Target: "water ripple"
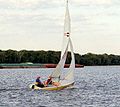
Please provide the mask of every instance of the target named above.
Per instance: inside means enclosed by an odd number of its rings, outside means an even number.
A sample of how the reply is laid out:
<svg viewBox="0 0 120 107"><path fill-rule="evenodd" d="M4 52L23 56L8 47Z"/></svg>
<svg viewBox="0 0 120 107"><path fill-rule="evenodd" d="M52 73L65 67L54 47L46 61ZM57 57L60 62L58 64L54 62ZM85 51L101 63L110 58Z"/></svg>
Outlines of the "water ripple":
<svg viewBox="0 0 120 107"><path fill-rule="evenodd" d="M0 107L120 107L120 67L112 67L106 66L108 67L103 66L105 67L86 67L82 69L76 69L75 74L75 85L74 87L59 91L49 91L33 90L29 89L28 85L35 81L36 76L40 75L43 77L50 74L51 73L53 69L30 69L4 70L0 70Z"/></svg>

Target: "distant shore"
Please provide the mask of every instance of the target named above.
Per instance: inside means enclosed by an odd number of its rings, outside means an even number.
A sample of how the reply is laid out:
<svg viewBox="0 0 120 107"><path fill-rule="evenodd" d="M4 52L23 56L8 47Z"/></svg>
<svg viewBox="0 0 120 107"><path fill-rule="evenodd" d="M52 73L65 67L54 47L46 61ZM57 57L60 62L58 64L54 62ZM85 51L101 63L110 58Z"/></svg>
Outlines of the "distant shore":
<svg viewBox="0 0 120 107"><path fill-rule="evenodd" d="M26 64L20 63L22 64L0 64L0 69L12 69L25 68L54 68L58 65L56 64L28 64L24 63ZM76 64L75 65L76 68L80 68L84 67L84 65ZM69 64L65 64L65 66L63 67L67 68L71 65Z"/></svg>
<svg viewBox="0 0 120 107"><path fill-rule="evenodd" d="M8 49L10 50L0 50L0 64L5 63L11 63L13 64L20 63L20 64L24 62L29 62L43 64L55 64L59 63L59 62L61 55L61 51L46 51L42 50L38 51L20 50L21 51L12 50ZM80 53L75 53L75 63L78 64L88 66L98 66L107 65L105 66L110 65L120 65L120 55L116 55L110 54L109 55L105 53L106 54L99 54L89 53L82 55L78 54ZM66 60L66 63L69 64L71 63L71 54L72 53L68 52ZM22 67L24 67L23 65Z"/></svg>

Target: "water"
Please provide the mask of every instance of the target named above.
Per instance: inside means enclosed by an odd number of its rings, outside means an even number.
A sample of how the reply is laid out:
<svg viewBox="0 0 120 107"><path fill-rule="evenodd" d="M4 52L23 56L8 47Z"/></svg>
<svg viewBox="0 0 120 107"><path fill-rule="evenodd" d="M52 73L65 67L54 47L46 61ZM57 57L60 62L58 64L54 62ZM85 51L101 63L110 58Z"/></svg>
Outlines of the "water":
<svg viewBox="0 0 120 107"><path fill-rule="evenodd" d="M75 86L72 88L59 91L49 91L33 90L29 89L29 84L33 83L35 80L36 76L41 75L42 79L44 80L46 76L50 74L53 70L54 69L4 69L0 70L0 107L120 107L120 67L118 66L102 66L100 67L96 66L94 67L86 67L78 69L75 70Z"/></svg>

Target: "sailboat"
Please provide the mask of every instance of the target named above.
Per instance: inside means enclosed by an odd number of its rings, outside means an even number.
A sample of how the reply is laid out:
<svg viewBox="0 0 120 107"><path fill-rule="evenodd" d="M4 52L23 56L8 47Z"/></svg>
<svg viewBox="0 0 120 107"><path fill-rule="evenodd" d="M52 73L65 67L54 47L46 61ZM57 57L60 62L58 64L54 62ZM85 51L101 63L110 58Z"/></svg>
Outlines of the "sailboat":
<svg viewBox="0 0 120 107"><path fill-rule="evenodd" d="M75 64L75 60L74 56L73 47L71 39L71 25L70 21L71 23L70 17L68 5L68 0L66 0L66 10L64 24L64 32L63 43L63 47L61 53L61 57L59 62L54 70L51 74L50 76L51 76L53 82L56 82L60 84L56 86L52 85L45 87L41 88L35 85L36 84L32 84L31 83L30 88L40 90L61 90L63 89L74 85L74 76ZM66 69L67 70L65 75L64 73L64 77L63 74L62 74L65 68L64 67L68 52L69 46L70 48L71 56L71 60L70 67Z"/></svg>

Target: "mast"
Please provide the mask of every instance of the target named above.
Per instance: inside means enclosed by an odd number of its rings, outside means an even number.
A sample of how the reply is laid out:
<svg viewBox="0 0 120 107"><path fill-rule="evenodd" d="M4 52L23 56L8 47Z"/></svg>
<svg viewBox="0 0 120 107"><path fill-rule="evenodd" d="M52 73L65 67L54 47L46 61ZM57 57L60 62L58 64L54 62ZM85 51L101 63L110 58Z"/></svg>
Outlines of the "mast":
<svg viewBox="0 0 120 107"><path fill-rule="evenodd" d="M67 3L68 6L68 0L66 1Z"/></svg>

